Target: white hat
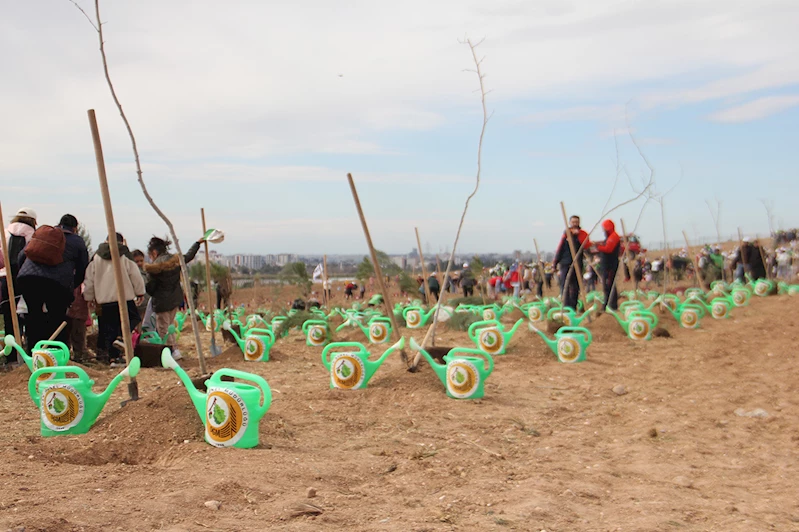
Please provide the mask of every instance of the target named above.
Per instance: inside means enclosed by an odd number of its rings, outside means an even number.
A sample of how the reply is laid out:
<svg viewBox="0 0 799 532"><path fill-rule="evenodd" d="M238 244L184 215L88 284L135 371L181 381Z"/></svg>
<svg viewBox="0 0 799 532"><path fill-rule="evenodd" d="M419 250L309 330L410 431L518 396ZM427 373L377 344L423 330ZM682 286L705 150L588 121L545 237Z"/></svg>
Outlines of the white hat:
<svg viewBox="0 0 799 532"><path fill-rule="evenodd" d="M37 215L35 211L33 209L29 208L22 208L17 211L16 216L23 216L32 218L35 220L37 219Z"/></svg>
<svg viewBox="0 0 799 532"><path fill-rule="evenodd" d="M743 242L747 242L747 243L751 241L750 237L744 237L743 240Z"/></svg>
<svg viewBox="0 0 799 532"><path fill-rule="evenodd" d="M468 263L464 263L463 266L463 268L468 268L469 266L469 264Z"/></svg>

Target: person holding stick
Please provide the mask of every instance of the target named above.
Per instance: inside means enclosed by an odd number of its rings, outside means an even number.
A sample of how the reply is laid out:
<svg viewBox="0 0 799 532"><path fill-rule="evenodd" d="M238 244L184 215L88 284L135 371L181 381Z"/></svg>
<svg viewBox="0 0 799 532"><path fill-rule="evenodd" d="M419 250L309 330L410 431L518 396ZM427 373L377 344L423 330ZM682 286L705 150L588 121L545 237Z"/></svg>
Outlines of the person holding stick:
<svg viewBox="0 0 799 532"><path fill-rule="evenodd" d="M564 306L576 309L579 296L579 283L577 276L583 274L582 268L583 256L585 248L589 248L591 244L587 234L580 226L580 217L575 215L569 219L569 230L564 232L557 248L553 262L553 268L560 268L559 275L561 294ZM569 245L566 239L567 235L572 241L576 254L576 263L572 269L573 261Z"/></svg>
<svg viewBox="0 0 799 532"><path fill-rule="evenodd" d="M167 335L169 326L173 323L178 309L183 302L184 297L181 285L181 273L179 257L169 252L171 241L153 236L148 243L148 254L153 263L143 266L148 276L146 284L146 292L151 296L151 300L156 317L156 330L162 338ZM185 263L189 263L196 255L203 240L201 239L194 243L184 256ZM175 348L172 353L174 359L179 360L182 356L179 350ZM175 337L173 333L167 337L167 344L174 346Z"/></svg>
<svg viewBox="0 0 799 532"><path fill-rule="evenodd" d="M21 251L27 244L33 235L37 225L37 213L31 208L21 208L16 214L6 229L8 241L0 244L2 246L8 246L9 256L11 264L5 264L4 255L0 252L0 307L4 321L5 334L12 334L12 326L11 307L9 299L9 280L16 289L19 270L19 255ZM16 298L19 299L19 291L15 290Z"/></svg>
<svg viewBox="0 0 799 532"><path fill-rule="evenodd" d="M600 269L602 278L603 290L605 296L606 308L615 311L618 309L618 292L615 285L615 281L619 265L619 257L621 249L621 240L615 229L615 224L610 219L606 219L601 224L605 234L605 241L596 245L596 248L599 253L600 265Z"/></svg>
<svg viewBox="0 0 799 532"><path fill-rule="evenodd" d="M122 334L119 305L117 301L116 283L108 240L99 246L87 270L83 298L97 310L98 320L97 361L105 363L120 363L120 352L113 344ZM144 280L126 245L122 234L116 233L115 237L117 241L121 267L122 265L125 297L127 305L131 332L136 329L141 321L137 306L143 302L145 291Z"/></svg>

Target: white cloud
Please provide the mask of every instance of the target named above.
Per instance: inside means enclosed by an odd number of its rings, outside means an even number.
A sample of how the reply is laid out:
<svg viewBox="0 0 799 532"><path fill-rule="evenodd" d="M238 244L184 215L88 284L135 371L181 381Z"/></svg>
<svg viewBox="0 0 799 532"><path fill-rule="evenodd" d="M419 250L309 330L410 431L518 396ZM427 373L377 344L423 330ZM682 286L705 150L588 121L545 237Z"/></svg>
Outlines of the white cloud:
<svg viewBox="0 0 799 532"><path fill-rule="evenodd" d="M726 123L737 123L755 121L778 113L795 106L799 105L799 95L785 95L783 96L772 96L759 98L741 105L721 110L711 114L707 118L712 121Z"/></svg>
<svg viewBox="0 0 799 532"><path fill-rule="evenodd" d="M611 105L607 106L591 105L584 105L557 109L553 109L531 113L520 118L520 120L526 122L541 123L571 121L607 121L623 119L625 109L623 105Z"/></svg>

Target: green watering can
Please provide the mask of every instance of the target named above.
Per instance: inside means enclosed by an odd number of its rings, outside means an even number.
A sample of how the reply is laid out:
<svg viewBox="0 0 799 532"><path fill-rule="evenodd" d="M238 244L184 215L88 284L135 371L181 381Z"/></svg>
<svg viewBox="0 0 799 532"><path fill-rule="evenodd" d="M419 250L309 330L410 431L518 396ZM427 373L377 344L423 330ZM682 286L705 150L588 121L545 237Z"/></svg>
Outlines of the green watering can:
<svg viewBox="0 0 799 532"><path fill-rule="evenodd" d="M711 291L715 296L719 297L723 297L728 295L730 291L730 286L723 281L716 280L718 281L713 281L710 285Z"/></svg>
<svg viewBox="0 0 799 532"><path fill-rule="evenodd" d="M322 346L329 342L330 338L329 328L327 322L323 320L307 320L303 323L302 330L306 337L306 344L309 346Z"/></svg>
<svg viewBox="0 0 799 532"><path fill-rule="evenodd" d="M754 284L754 294L761 297L765 297L769 295L773 291L774 287L774 282L769 280L763 279L758 279Z"/></svg>
<svg viewBox="0 0 799 532"><path fill-rule="evenodd" d="M601 292L595 290L587 293L586 296L586 303L591 303L598 302L604 305L604 294Z"/></svg>
<svg viewBox="0 0 799 532"><path fill-rule="evenodd" d="M140 338L143 341L145 341L151 344L164 345L167 343L167 340L170 335L174 333L176 341L179 339L176 329L174 325L170 325L167 330L167 333L162 337L155 331L148 331L143 333Z"/></svg>
<svg viewBox="0 0 799 532"><path fill-rule="evenodd" d="M795 295L799 294L799 285L790 285L784 282L778 282L778 294L783 295Z"/></svg>
<svg viewBox="0 0 799 532"><path fill-rule="evenodd" d="M490 305L478 306L478 308L483 320L499 320L504 312L502 308L495 304Z"/></svg>
<svg viewBox="0 0 799 532"><path fill-rule="evenodd" d="M671 312L679 322L681 327L691 329L695 329L699 328L701 319L705 314L705 308L700 305L686 302L678 306L677 310Z"/></svg>
<svg viewBox="0 0 799 532"><path fill-rule="evenodd" d="M138 374L140 367L140 360L135 356L128 366L111 381L105 391L100 394L92 393L93 382L82 368L70 366L40 368L33 372L28 383L29 395L39 409L41 417L41 435L47 437L64 434L76 435L88 432L98 417L112 393L121 381L127 376L134 377ZM63 374L75 374L79 378L65 378ZM42 375L55 375L41 380Z"/></svg>
<svg viewBox="0 0 799 532"><path fill-rule="evenodd" d="M658 296L649 307L647 310L651 311L656 308L660 308L673 312L677 310L681 303L680 298L674 294L664 294Z"/></svg>
<svg viewBox="0 0 799 532"><path fill-rule="evenodd" d="M247 317L245 322L247 329L254 328L262 328L260 329L270 328L271 330L271 325L260 315L256 314L252 314Z"/></svg>
<svg viewBox="0 0 799 532"><path fill-rule="evenodd" d="M749 289L745 287L741 286L734 286L732 290L731 297L733 303L736 307L740 307L747 306L751 298L751 293Z"/></svg>
<svg viewBox="0 0 799 532"><path fill-rule="evenodd" d="M561 320L565 326L579 326L582 322L584 320L591 315L595 307L593 306L581 315L577 316L575 310L569 307L558 307L550 309L547 313L547 319L551 321Z"/></svg>
<svg viewBox="0 0 799 532"><path fill-rule="evenodd" d="M536 332L541 337L554 353L560 362L565 363L573 363L585 361L587 354L587 350L592 340L592 334L587 328L569 326L560 328L555 334L555 339L551 340L541 331L535 327L532 323L528 323L529 330Z"/></svg>
<svg viewBox="0 0 799 532"><path fill-rule="evenodd" d="M639 300L631 300L619 304L618 310L625 319L629 318L630 314L634 312L647 310L643 302ZM608 312L611 312L608 308Z"/></svg>
<svg viewBox="0 0 799 532"><path fill-rule="evenodd" d="M336 328L336 332L338 332L342 329L346 327L354 327L359 328L364 317L358 310L349 309L342 311L338 311L344 320L344 322Z"/></svg>
<svg viewBox="0 0 799 532"><path fill-rule="evenodd" d="M274 331L278 329L282 324L288 320L288 316L275 316L271 321L271 330ZM288 334L288 330L282 330L284 336Z"/></svg>
<svg viewBox="0 0 799 532"><path fill-rule="evenodd" d="M405 308L402 312L403 317L405 320L407 328L412 329L416 329L421 328L425 325L435 312L435 307L426 312L419 306L410 306Z"/></svg>
<svg viewBox="0 0 799 532"><path fill-rule="evenodd" d="M689 288L684 291L684 295L686 302L704 302L705 298L705 293L702 289L696 288Z"/></svg>
<svg viewBox="0 0 799 532"><path fill-rule="evenodd" d="M606 313L613 315L631 340L651 340L652 336L652 332L657 325L658 319L656 315L650 311L644 310L634 310L624 317L620 313L612 311L611 309L606 309Z"/></svg>
<svg viewBox="0 0 799 532"><path fill-rule="evenodd" d="M430 365L446 388L447 396L458 399L481 399L484 395L484 382L494 369L494 361L490 354L478 349L456 347L450 350L444 357L445 364L440 364L434 359L411 338L410 343L410 348L415 351L420 352L427 360Z"/></svg>
<svg viewBox="0 0 799 532"><path fill-rule="evenodd" d="M6 357L10 356L12 349L17 351L32 373L37 370L46 367L67 366L70 354L68 347L62 342L46 340L40 341L36 343L30 356L17 344L14 335L7 335L4 339L5 346L3 350ZM63 378L63 373L42 373L39 378L40 381L49 380L55 378Z"/></svg>
<svg viewBox="0 0 799 532"><path fill-rule="evenodd" d="M714 319L726 319L731 317L731 310L734 305L730 297L715 297L709 304L705 304L705 307Z"/></svg>
<svg viewBox="0 0 799 532"><path fill-rule="evenodd" d="M259 422L271 406L272 396L268 383L260 376L232 369L224 368L214 371L210 379L205 381L206 392L202 392L195 387L188 375L173 359L168 348L164 348L161 358L163 367L173 369L182 381L205 427L205 441L216 447L252 448L259 444ZM257 385L221 380L224 376L250 381Z"/></svg>
<svg viewBox="0 0 799 532"><path fill-rule="evenodd" d="M378 316L371 319L366 326L360 326L366 336L368 337L371 344L379 344L388 342L393 331L390 318Z"/></svg>
<svg viewBox="0 0 799 532"><path fill-rule="evenodd" d="M357 342L340 342L332 343L325 347L321 355L322 361L330 374L330 388L350 390L367 388L368 382L380 366L393 351L404 348L404 336L400 341L391 346L375 361L369 360L370 354L362 344ZM351 350L330 353L331 351L343 348L354 348L355 352Z"/></svg>
<svg viewBox="0 0 799 532"><path fill-rule="evenodd" d="M543 302L532 302L524 304L519 307L522 312L531 322L538 323L542 322L546 320L547 305Z"/></svg>
<svg viewBox="0 0 799 532"><path fill-rule="evenodd" d="M261 361L265 362L269 360L269 352L275 341L275 335L271 330L254 328L248 330L244 338L238 335L230 326L230 322L226 321L222 326L229 331L236 341L243 353L245 361Z"/></svg>
<svg viewBox="0 0 799 532"><path fill-rule="evenodd" d="M497 320L484 320L472 323L469 327L468 332L469 336L479 349L491 355L502 355L506 353L506 348L512 337L518 328L525 320L519 319L508 332L503 331L502 324Z"/></svg>

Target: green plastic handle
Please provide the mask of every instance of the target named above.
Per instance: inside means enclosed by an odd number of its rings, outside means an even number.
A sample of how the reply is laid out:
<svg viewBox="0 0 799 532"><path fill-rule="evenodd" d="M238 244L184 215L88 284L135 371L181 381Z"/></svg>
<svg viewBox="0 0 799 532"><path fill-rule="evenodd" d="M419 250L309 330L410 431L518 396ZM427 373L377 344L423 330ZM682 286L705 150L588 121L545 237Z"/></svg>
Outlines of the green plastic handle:
<svg viewBox="0 0 799 532"><path fill-rule="evenodd" d="M586 339L588 343L592 343L592 335L591 331L586 328L582 327L570 326L565 327L561 327L557 333L567 333L582 334Z"/></svg>
<svg viewBox="0 0 799 532"><path fill-rule="evenodd" d="M333 348L358 347L359 353L365 353L368 359L369 353L366 349L363 344L356 342L335 342L327 345L322 351L321 356L323 364L329 372L331 368L331 363L329 359L328 354Z"/></svg>
<svg viewBox="0 0 799 532"><path fill-rule="evenodd" d="M445 357L453 356L457 357L459 353L463 353L472 356L480 356L484 358L488 363L488 368L483 367L485 371L489 374L493 372L494 366L494 361L493 357L489 354L479 349L469 348L455 347L449 351Z"/></svg>
<svg viewBox="0 0 799 532"><path fill-rule="evenodd" d="M468 334L473 340L476 335L475 331L479 328L489 328L494 327L501 332L503 332L501 326L500 322L497 320L483 320L472 323L469 327Z"/></svg>
<svg viewBox="0 0 799 532"><path fill-rule="evenodd" d="M225 368L221 368L213 373L208 382L211 384L218 384L224 387L224 381L220 380L222 376L228 376L243 380L247 380L256 384L262 393L262 399L260 407L259 405L258 417L262 417L267 411L271 405L272 399L271 389L265 379L261 376L233 369Z"/></svg>
<svg viewBox="0 0 799 532"><path fill-rule="evenodd" d="M90 386L93 385L94 381L90 379L87 373L82 368L75 366L50 366L38 369L34 371L29 379L28 386L29 395L38 408L40 406L40 402L36 388L37 386L39 376L48 373L60 373L67 374L69 373L78 375L80 380L86 383Z"/></svg>

